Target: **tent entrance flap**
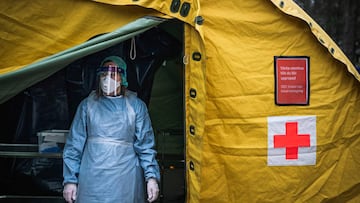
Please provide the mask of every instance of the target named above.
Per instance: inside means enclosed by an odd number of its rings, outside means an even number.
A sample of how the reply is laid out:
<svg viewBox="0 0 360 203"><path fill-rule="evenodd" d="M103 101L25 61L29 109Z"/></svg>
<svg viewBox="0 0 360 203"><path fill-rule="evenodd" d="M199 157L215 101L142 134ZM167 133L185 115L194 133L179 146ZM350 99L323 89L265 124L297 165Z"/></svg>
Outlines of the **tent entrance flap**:
<svg viewBox="0 0 360 203"><path fill-rule="evenodd" d="M146 31L166 21L165 19L153 17L145 17L137 20L109 33L99 33L99 36L93 38L79 45L58 53L26 66L18 70L0 75L0 84L1 88L0 99L0 103L2 103L9 99L28 87L48 77L66 66L76 60L87 55L92 54L105 49ZM16 82L18 81L23 81L20 83Z"/></svg>

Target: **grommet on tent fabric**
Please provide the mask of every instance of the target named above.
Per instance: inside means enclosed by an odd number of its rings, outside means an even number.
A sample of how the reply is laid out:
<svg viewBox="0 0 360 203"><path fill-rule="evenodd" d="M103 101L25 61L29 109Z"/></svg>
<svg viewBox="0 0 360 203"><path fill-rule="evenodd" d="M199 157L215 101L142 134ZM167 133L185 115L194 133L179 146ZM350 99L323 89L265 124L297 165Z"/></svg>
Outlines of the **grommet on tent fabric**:
<svg viewBox="0 0 360 203"><path fill-rule="evenodd" d="M284 1L280 1L279 7L280 6L282 8L283 8L285 4Z"/></svg>
<svg viewBox="0 0 360 203"><path fill-rule="evenodd" d="M195 21L196 24L201 25L203 24L204 20L202 16L196 16Z"/></svg>
<svg viewBox="0 0 360 203"><path fill-rule="evenodd" d="M179 10L181 4L180 0L173 0L170 7L170 11L174 13L177 13Z"/></svg>
<svg viewBox="0 0 360 203"><path fill-rule="evenodd" d="M194 52L192 55L192 59L196 61L200 61L201 59L201 53L197 52Z"/></svg>
<svg viewBox="0 0 360 203"><path fill-rule="evenodd" d="M335 53L335 49L333 48L331 48L330 51L331 54L334 54Z"/></svg>
<svg viewBox="0 0 360 203"><path fill-rule="evenodd" d="M191 171L192 170L193 172L194 168L194 164L191 160L189 163L189 167Z"/></svg>
<svg viewBox="0 0 360 203"><path fill-rule="evenodd" d="M190 97L195 98L196 98L197 93L195 89L191 88L190 91Z"/></svg>
<svg viewBox="0 0 360 203"><path fill-rule="evenodd" d="M191 125L190 124L189 130L191 135L195 135L195 126Z"/></svg>
<svg viewBox="0 0 360 203"><path fill-rule="evenodd" d="M189 3L185 2L184 2L181 7L180 12L180 14L182 17L186 17L188 14L190 10L190 6L191 7Z"/></svg>

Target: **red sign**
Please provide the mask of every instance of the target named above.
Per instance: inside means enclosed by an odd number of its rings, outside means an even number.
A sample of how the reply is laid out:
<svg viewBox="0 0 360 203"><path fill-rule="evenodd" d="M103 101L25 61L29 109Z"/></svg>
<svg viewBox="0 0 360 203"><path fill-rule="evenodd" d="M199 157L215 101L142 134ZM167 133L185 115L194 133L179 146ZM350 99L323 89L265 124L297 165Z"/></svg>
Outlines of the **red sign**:
<svg viewBox="0 0 360 203"><path fill-rule="evenodd" d="M305 105L309 104L309 57L275 57L275 91L276 97L275 102L279 105Z"/></svg>

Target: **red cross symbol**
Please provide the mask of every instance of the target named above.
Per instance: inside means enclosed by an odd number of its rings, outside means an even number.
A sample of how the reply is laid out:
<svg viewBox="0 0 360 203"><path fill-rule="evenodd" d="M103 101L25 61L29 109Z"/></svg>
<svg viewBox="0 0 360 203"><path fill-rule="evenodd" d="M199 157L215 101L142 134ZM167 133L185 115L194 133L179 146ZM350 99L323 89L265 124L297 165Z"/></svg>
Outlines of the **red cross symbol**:
<svg viewBox="0 0 360 203"><path fill-rule="evenodd" d="M286 122L286 134L284 135L274 135L274 148L286 148L286 159L298 159L298 148L301 147L310 147L310 135L308 134L298 134L298 122Z"/></svg>

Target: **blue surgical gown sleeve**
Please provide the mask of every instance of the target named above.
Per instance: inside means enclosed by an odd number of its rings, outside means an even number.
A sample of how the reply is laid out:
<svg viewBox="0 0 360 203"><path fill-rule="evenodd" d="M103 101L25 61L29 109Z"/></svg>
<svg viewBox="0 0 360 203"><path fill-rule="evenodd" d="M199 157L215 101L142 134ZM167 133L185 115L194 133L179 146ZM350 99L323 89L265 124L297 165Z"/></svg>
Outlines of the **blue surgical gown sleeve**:
<svg viewBox="0 0 360 203"><path fill-rule="evenodd" d="M69 134L66 140L66 143L64 148L63 157L63 175L64 179L63 183L78 183L78 176L82 154L86 139L87 135L86 125L87 111L87 103L86 99L80 103L78 107L71 126Z"/></svg>
<svg viewBox="0 0 360 203"><path fill-rule="evenodd" d="M156 160L156 151L154 150L155 142L154 133L152 127L151 122L146 105L140 100L136 100L135 105L133 105L136 114L135 133L135 137L134 148L139 157L140 164L144 170L144 174L146 182L149 178L154 178L158 181L160 181L160 177L159 166Z"/></svg>

